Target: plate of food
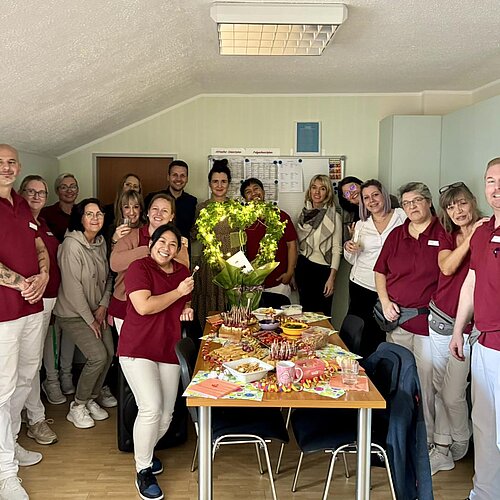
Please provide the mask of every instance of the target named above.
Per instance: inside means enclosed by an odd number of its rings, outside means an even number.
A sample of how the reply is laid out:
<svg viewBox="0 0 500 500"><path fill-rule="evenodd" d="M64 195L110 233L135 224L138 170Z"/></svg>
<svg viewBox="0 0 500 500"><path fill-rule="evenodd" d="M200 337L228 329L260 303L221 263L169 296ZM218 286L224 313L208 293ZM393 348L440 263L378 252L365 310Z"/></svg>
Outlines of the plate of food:
<svg viewBox="0 0 500 500"><path fill-rule="evenodd" d="M271 365L259 359L250 357L246 358L224 363L223 366L225 368L237 379L247 383L253 382L262 379L270 371L275 368Z"/></svg>
<svg viewBox="0 0 500 500"><path fill-rule="evenodd" d="M252 312L252 313L259 321L267 319L272 319L284 313L283 312L283 311L279 309L261 307L253 311Z"/></svg>

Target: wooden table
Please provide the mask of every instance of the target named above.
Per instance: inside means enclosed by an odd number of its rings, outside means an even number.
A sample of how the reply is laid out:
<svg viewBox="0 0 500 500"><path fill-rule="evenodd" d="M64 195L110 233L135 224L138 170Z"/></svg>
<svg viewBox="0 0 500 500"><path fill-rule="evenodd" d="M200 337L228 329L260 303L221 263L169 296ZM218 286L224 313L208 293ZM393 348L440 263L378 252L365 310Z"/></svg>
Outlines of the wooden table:
<svg viewBox="0 0 500 500"><path fill-rule="evenodd" d="M187 406L199 407L199 475L198 496L199 500L212 500L213 496L212 477L212 444L211 407L267 407L290 408L345 408L358 409L358 440L356 494L356 500L370 500L370 461L372 409L384 409L386 405L385 401L373 384L369 381L370 392L352 391L337 399L329 398L306 392L275 393L265 392L262 402L239 400L201 398L187 397ZM210 370L209 364L203 360L200 349L195 369L195 374L200 370ZM341 339L336 335L332 335L329 342L346 348ZM332 327L328 321L314 323L319 326ZM205 336L211 331L208 323L205 328Z"/></svg>

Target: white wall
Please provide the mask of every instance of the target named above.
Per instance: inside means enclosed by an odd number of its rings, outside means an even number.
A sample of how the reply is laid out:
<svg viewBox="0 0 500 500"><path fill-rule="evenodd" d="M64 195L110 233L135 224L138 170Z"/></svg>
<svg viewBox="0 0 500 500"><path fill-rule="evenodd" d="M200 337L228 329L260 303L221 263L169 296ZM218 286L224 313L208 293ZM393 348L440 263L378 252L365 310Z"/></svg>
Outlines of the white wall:
<svg viewBox="0 0 500 500"><path fill-rule="evenodd" d="M500 96L497 96L445 115L442 121L442 149L441 172L441 185L448 184L460 180L464 181L476 195L481 207L487 214L491 214L491 209L486 203L484 197L484 173L487 162L493 158L500 156Z"/></svg>
<svg viewBox="0 0 500 500"><path fill-rule="evenodd" d="M19 158L21 165L21 171L15 185L16 190L24 177L28 175L40 175L48 182L49 192L48 204L57 200L57 196L55 196L53 187L55 179L59 172L59 162L57 158L53 157L43 156L27 152L19 151Z"/></svg>

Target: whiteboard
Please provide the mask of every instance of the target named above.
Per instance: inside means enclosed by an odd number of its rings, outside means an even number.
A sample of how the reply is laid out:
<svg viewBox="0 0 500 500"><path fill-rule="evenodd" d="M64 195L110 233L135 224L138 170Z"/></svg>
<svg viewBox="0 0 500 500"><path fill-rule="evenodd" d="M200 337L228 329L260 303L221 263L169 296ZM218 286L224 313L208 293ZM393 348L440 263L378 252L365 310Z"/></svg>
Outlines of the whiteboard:
<svg viewBox="0 0 500 500"><path fill-rule="evenodd" d="M330 176L335 192L338 182L344 177L345 167L345 156L334 155L326 157L319 157L281 156L277 157L255 156L208 156L208 171L212 166L212 161L227 158L232 177L228 197L240 199L240 184L249 177L255 177L262 181L266 195L266 201L273 201L283 210L288 213L295 223L304 205L305 193L313 176L320 174ZM280 173L289 166L295 170L299 167L302 177L300 181L300 189L293 192L284 192L280 190Z"/></svg>

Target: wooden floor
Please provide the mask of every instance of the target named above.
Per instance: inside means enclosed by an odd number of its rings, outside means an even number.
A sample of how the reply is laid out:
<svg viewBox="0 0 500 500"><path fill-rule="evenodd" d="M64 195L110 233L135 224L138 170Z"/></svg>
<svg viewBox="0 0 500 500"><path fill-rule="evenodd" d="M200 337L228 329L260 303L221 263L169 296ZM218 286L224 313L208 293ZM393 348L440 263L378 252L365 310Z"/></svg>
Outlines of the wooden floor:
<svg viewBox="0 0 500 500"><path fill-rule="evenodd" d="M28 449L42 452L44 456L42 462L35 466L21 468L20 473L24 486L33 500L70 499L74 500L95 499L139 499L134 484L135 472L132 454L119 452L116 445L116 408L110 411L110 419L96 423L95 428L84 430L77 429L65 419L69 403L57 406L47 405L47 417L54 419L53 428L59 436L59 442L50 446L40 446L26 436L24 426L18 441ZM248 446L224 446L217 455L213 466L215 499L272 499L267 474L261 476L258 471L254 447ZM276 488L280 499L308 500L321 498L328 461L327 455L318 454L305 457L297 492L292 494L290 490L299 450L292 441L285 449L282 471L276 478ZM195 441L193 428L190 423L190 437L187 443L179 447L158 452L165 466L165 472L157 477L167 499L197 499L197 473L191 473L189 469ZM458 463L455 469L449 472L439 472L434 478L434 492L436 500L462 500L468 496L472 474L472 458L470 452L468 457ZM345 479L341 462L337 465L329 496L339 500L355 498L355 457L350 457L351 479ZM372 468L372 500L389 500L390 496L385 469ZM278 446L271 445L271 462L276 463Z"/></svg>

